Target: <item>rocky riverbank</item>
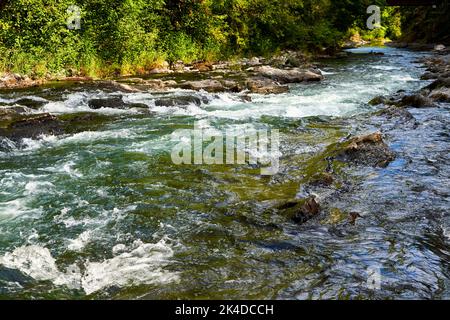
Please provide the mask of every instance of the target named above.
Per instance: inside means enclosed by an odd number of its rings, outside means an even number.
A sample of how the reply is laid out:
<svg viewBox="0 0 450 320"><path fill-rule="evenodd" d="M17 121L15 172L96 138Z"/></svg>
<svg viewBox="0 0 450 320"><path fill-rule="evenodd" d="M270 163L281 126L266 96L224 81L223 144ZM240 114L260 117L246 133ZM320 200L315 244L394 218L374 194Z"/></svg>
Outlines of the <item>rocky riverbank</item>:
<svg viewBox="0 0 450 320"><path fill-rule="evenodd" d="M301 182L301 197L276 204L269 211L289 217L296 223L302 224L326 211L326 216L331 217L335 214L332 203L350 193L356 186L344 176L342 169L348 166L362 166L385 167L396 159L396 154L383 139L383 135L380 131L368 134L349 138L341 142L330 145L310 162L311 166L304 170L308 173ZM442 51L417 61L427 67L422 77L423 80L434 80L430 84L415 92L407 92L403 90L388 96L378 96L368 103L380 108L366 120L371 123L373 118L378 118L392 123L391 127L404 126L415 128L420 124L408 110L415 108L439 108L439 103L450 103L450 53ZM346 213L339 211L339 215L346 217L350 225L363 216L358 212L350 212ZM321 195L319 201L317 194Z"/></svg>

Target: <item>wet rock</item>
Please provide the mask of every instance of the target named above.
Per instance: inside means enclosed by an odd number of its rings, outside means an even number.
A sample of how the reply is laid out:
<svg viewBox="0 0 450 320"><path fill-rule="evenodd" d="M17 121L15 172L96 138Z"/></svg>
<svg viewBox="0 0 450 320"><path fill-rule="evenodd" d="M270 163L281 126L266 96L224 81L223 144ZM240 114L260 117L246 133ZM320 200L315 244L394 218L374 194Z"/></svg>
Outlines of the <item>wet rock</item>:
<svg viewBox="0 0 450 320"><path fill-rule="evenodd" d="M252 93L265 94L277 94L289 92L289 87L286 85L281 85L277 82L266 78L251 78L246 81L246 86L248 90Z"/></svg>
<svg viewBox="0 0 450 320"><path fill-rule="evenodd" d="M119 97L113 97L102 99L93 99L87 102L90 108L95 110L103 108L126 109L125 108L126 106L121 96L117 96Z"/></svg>
<svg viewBox="0 0 450 320"><path fill-rule="evenodd" d="M24 138L35 138L41 135L60 134L63 132L61 122L54 116L47 113L41 114L19 114L11 110L0 115L0 136L4 136L13 141L18 141Z"/></svg>
<svg viewBox="0 0 450 320"><path fill-rule="evenodd" d="M181 88L186 89L199 91L200 90L204 90L208 92L222 92L227 91L227 89L220 81L216 80L199 80L197 81L189 81L184 83L180 85Z"/></svg>
<svg viewBox="0 0 450 320"><path fill-rule="evenodd" d="M348 220L349 218L349 223L353 225L355 225L358 218L362 218L362 216L357 212L350 212L349 215Z"/></svg>
<svg viewBox="0 0 450 320"><path fill-rule="evenodd" d="M334 181L334 179L333 175L327 172L323 172L321 173L317 173L314 175L313 175L309 184L312 186L316 186L327 187L332 185Z"/></svg>
<svg viewBox="0 0 450 320"><path fill-rule="evenodd" d="M433 101L442 102L450 102L450 88L441 88L433 90L429 95L429 98L433 100Z"/></svg>
<svg viewBox="0 0 450 320"><path fill-rule="evenodd" d="M199 106L202 104L202 101L207 104L208 100L203 100L198 97L192 96L177 96L175 97L168 97L162 98L155 100L155 106L173 107L174 106L185 106L193 104Z"/></svg>
<svg viewBox="0 0 450 320"><path fill-rule="evenodd" d="M293 69L287 70L275 68L268 66L263 66L256 69L260 76L266 77L281 83L292 83L316 81L320 81L324 78L320 73L311 71L312 70Z"/></svg>
<svg viewBox="0 0 450 320"><path fill-rule="evenodd" d="M383 96L377 96L368 102L368 104L373 106L383 104L388 104L389 100L389 99Z"/></svg>
<svg viewBox="0 0 450 320"><path fill-rule="evenodd" d="M320 206L316 201L315 197L312 196L305 199L298 199L287 201L281 204L276 207L277 211L281 214L288 217L298 224L302 224L306 222L316 216L320 213Z"/></svg>
<svg viewBox="0 0 450 320"><path fill-rule="evenodd" d="M422 75L420 79L423 80L433 80L438 78L439 77L439 73L431 72L426 72L426 73Z"/></svg>
<svg viewBox="0 0 450 320"><path fill-rule="evenodd" d="M245 95L241 95L238 97L242 100L240 101L247 102L252 102L252 97L248 95L244 94Z"/></svg>
<svg viewBox="0 0 450 320"><path fill-rule="evenodd" d="M385 167L395 159L395 153L390 150L388 146L383 140L380 132L370 134L353 138L347 141L337 148L335 159L344 162L360 165L365 165L377 167Z"/></svg>
<svg viewBox="0 0 450 320"><path fill-rule="evenodd" d="M166 87L170 85L170 82L166 82L162 80L158 79L154 79L150 80L145 80L142 84L138 84L135 86L137 89L144 90L151 90L162 91L166 89Z"/></svg>
<svg viewBox="0 0 450 320"><path fill-rule="evenodd" d="M136 108L139 109L148 109L148 106L144 104L140 103L128 103L124 102L122 96L114 96L112 97L105 98L99 99L93 99L88 101L88 104L91 109L96 110L103 108L124 109Z"/></svg>
<svg viewBox="0 0 450 320"><path fill-rule="evenodd" d="M418 108L435 107L436 105L433 101L433 100L420 94L416 93L417 94L410 95L403 97L399 103L398 102L398 106L404 106Z"/></svg>
<svg viewBox="0 0 450 320"><path fill-rule="evenodd" d="M243 88L241 84L239 82L231 80L222 80L221 82L226 89L231 92L239 92L243 90Z"/></svg>
<svg viewBox="0 0 450 320"><path fill-rule="evenodd" d="M98 130L100 126L115 119L120 116L116 115L107 115L99 113L93 112L83 112L81 113L75 113L65 114L58 116L58 120L61 121L62 126L65 133L71 134L79 132L93 129Z"/></svg>
<svg viewBox="0 0 450 320"><path fill-rule="evenodd" d="M28 108L37 110L38 109L47 103L48 103L48 101L44 99L41 100L24 97L17 100L13 103L9 103L8 105L18 105L23 106Z"/></svg>
<svg viewBox="0 0 450 320"><path fill-rule="evenodd" d="M378 105L382 104L387 105L394 105L399 104L400 100L406 96L404 95L406 95L404 91L401 90L397 92L388 96L378 96L374 98L367 103L370 105Z"/></svg>
<svg viewBox="0 0 450 320"><path fill-rule="evenodd" d="M450 78L446 78L440 77L432 83L424 88L425 91L430 91L441 88L450 88Z"/></svg>
<svg viewBox="0 0 450 320"><path fill-rule="evenodd" d="M378 115L384 116L388 118L388 119L397 118L403 119L405 121L415 120L414 116L406 109L407 108L394 106L390 106L378 112Z"/></svg>

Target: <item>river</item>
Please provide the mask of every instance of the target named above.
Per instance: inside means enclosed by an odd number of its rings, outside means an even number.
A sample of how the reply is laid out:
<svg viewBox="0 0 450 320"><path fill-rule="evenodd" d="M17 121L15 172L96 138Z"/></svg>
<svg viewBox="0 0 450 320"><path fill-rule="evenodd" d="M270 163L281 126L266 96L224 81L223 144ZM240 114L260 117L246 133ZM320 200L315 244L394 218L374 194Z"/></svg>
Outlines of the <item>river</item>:
<svg viewBox="0 0 450 320"><path fill-rule="evenodd" d="M25 97L43 102L39 112L63 115L89 111L110 117L110 121L91 124L72 134L26 139L19 145L6 141L0 155L0 298L101 299L369 299L450 298L450 243L449 192L450 172L449 105L441 104L439 108L409 109L415 120L404 122L373 115L380 107L367 105L373 97L403 90L416 90L430 82L419 80L423 70L417 59L427 54L383 47L357 49L346 59L320 61L326 79L320 83L292 85L290 93L275 95L252 95L251 103L232 93L213 94L175 90L165 93L120 93L124 100L146 105L149 110L104 108L91 111L88 100L120 94L103 90L59 86L0 93L0 105ZM301 225L266 210L266 205L275 199L290 199L301 193L302 170L314 156L328 145L349 136L382 130L386 142L398 157L385 168L351 167L346 172L353 188L325 203L319 216ZM170 136L177 129L191 129L195 122L205 129L220 131L239 125L252 125L280 130L280 172L273 176L262 176L252 165L174 165L169 154L175 145ZM170 107L154 106L156 97L188 94L201 97L202 104ZM358 211L362 217L352 226L343 212ZM367 55L368 50L382 51L385 55ZM325 197L327 190L318 190L317 197Z"/></svg>

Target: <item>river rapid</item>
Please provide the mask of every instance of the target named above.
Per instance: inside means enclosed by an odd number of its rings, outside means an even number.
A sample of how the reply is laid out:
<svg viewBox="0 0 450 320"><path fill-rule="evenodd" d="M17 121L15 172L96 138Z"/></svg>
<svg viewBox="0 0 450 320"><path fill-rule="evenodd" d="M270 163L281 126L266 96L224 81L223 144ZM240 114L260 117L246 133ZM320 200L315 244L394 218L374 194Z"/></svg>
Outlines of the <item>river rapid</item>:
<svg viewBox="0 0 450 320"><path fill-rule="evenodd" d="M450 172L449 105L443 103L434 108L408 109L414 119L386 118L375 113L382 107L367 104L375 96L419 89L430 82L419 80L424 70L417 60L428 54L384 47L355 49L347 59L320 61L325 80L319 83L291 85L289 93L274 95L251 94L252 101L245 101L237 94L174 90L164 93L138 92L128 94L73 86L55 85L32 89L0 92L0 107L25 98L42 102L40 108L29 112L47 112L58 116L93 111L110 120L86 125L83 130L58 136L48 135L15 143L3 138L0 150L0 298L99 299L377 299L450 298L450 239L449 192ZM352 183L352 190L330 199L327 190L316 190L317 199L328 197L319 215L301 225L279 215L267 213L267 204L274 200L294 198L302 193L301 179L309 162L329 145L347 137L381 130L385 141L396 154L396 159L385 168L348 167L345 174ZM192 129L195 122L205 130L220 131L249 124L280 130L280 170L275 176L261 176L253 165L174 165L171 159L172 133L178 129ZM127 101L142 106L125 110L112 108L89 109L88 100L120 95ZM187 95L199 97L203 103L181 106L155 106L155 98ZM358 212L361 216L354 225L348 222L347 212ZM364 54L373 50L382 51L384 55Z"/></svg>

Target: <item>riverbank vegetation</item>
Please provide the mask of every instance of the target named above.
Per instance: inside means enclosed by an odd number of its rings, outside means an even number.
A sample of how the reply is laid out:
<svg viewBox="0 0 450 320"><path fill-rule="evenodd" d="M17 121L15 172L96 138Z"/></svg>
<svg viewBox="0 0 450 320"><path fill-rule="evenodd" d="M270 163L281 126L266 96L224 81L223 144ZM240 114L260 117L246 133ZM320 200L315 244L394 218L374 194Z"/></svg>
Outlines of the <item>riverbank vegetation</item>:
<svg viewBox="0 0 450 320"><path fill-rule="evenodd" d="M401 33L401 17L399 11L391 7L384 7L384 0L333 1L329 0L60 0L56 1L42 0L5 0L0 6L0 71L26 74L38 78L53 76L71 76L84 75L96 77L130 74L142 74L158 67L165 67L179 60L188 63L198 60L214 61L253 55L267 56L286 49L314 52L334 52L349 36L360 36L364 39L397 38ZM379 4L383 9L384 27L370 32L366 31L365 22L368 16L365 9L372 4ZM71 30L66 26L70 15L66 10L71 4L81 8L80 29Z"/></svg>

